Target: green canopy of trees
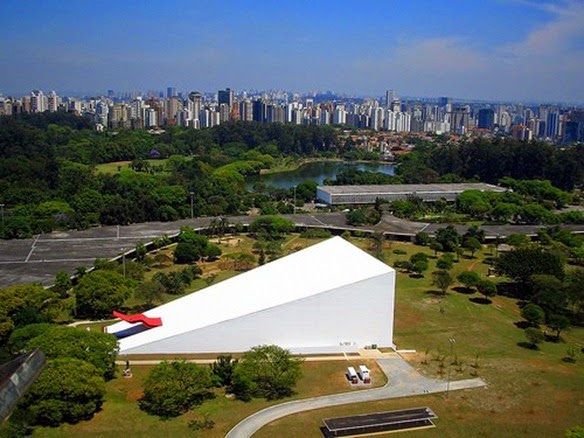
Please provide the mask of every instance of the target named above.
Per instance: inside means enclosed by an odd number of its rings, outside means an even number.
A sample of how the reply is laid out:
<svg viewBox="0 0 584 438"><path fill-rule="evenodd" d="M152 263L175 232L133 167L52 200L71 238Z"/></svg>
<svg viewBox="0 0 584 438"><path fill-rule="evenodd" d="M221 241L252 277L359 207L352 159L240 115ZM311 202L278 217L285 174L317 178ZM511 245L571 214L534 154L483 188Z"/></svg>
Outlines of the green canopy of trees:
<svg viewBox="0 0 584 438"><path fill-rule="evenodd" d="M40 335L31 339L27 344L27 350L31 351L35 348L40 348L48 358L59 358L68 357L83 360L90 363L98 369L102 376L107 379L113 378L115 374L115 362L118 350L117 339L113 335L96 331L90 331L64 326L55 326L50 329L42 331Z"/></svg>
<svg viewBox="0 0 584 438"><path fill-rule="evenodd" d="M83 276L75 287L74 290L76 301L76 313L79 318L90 318L97 319L111 317L112 311L120 308L125 300L132 295L135 283L132 279L124 277L122 274L106 269L99 269Z"/></svg>
<svg viewBox="0 0 584 438"><path fill-rule="evenodd" d="M15 421L23 422L31 426L39 425L56 427L63 423L74 423L92 418L102 405L106 391L104 380L99 370L88 362L74 358L66 357L49 360L46 366L38 378L20 401L13 416Z"/></svg>
<svg viewBox="0 0 584 438"><path fill-rule="evenodd" d="M209 369L183 360L164 361L152 368L144 383L144 394L139 402L140 408L149 413L164 418L175 417L184 413L214 395L211 391L212 385L211 373Z"/></svg>
<svg viewBox="0 0 584 438"><path fill-rule="evenodd" d="M244 353L236 367L233 377L233 390L237 397L243 400L248 400L253 397L262 397L269 400L282 398L292 395L295 384L301 376L301 366L302 360L294 357L286 350L274 345L265 345L255 347Z"/></svg>

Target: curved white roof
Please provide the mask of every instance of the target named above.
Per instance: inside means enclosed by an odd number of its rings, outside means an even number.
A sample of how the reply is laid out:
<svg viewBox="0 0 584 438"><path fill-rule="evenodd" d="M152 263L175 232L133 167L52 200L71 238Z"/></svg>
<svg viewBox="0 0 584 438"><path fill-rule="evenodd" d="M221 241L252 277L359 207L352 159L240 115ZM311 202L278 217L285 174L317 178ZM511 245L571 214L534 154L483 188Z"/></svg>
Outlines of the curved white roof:
<svg viewBox="0 0 584 438"><path fill-rule="evenodd" d="M339 287L355 283L394 271L390 267L340 237L335 237L282 258L145 312L148 317L161 317L163 325L119 340L121 352L184 333L292 302ZM125 322L119 322L107 328L109 334L124 330L136 325Z"/></svg>

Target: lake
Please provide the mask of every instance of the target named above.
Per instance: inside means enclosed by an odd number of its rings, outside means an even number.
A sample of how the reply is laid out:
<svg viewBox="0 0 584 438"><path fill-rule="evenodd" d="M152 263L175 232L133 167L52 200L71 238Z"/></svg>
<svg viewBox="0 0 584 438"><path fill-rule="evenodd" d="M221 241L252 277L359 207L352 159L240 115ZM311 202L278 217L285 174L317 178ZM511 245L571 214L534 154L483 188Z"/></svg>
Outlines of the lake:
<svg viewBox="0 0 584 438"><path fill-rule="evenodd" d="M274 173L256 176L249 178L247 182L250 189L257 180L263 181L266 185L281 188L291 188L297 185L304 180L315 180L320 186L326 178L334 179L340 171L348 169L354 169L358 170L384 173L390 175L394 175L394 165L387 163L350 162L334 161L325 161L308 163L292 171Z"/></svg>

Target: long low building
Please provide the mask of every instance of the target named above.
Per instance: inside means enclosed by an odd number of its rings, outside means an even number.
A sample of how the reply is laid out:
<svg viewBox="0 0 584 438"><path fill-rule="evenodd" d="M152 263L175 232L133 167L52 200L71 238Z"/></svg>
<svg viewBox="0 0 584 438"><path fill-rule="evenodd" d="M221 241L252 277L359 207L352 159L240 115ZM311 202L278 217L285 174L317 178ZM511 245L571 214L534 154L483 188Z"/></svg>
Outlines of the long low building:
<svg viewBox="0 0 584 438"><path fill-rule="evenodd" d="M426 202L438 201L443 199L447 201L454 201L459 194L468 190L474 190L498 192L506 192L508 189L489 184L481 183L465 183L451 184L446 183L442 184L406 184L384 185L350 185L328 186L317 186L317 201L332 205L374 204L377 198L389 201L393 201L406 199L411 196L416 196Z"/></svg>

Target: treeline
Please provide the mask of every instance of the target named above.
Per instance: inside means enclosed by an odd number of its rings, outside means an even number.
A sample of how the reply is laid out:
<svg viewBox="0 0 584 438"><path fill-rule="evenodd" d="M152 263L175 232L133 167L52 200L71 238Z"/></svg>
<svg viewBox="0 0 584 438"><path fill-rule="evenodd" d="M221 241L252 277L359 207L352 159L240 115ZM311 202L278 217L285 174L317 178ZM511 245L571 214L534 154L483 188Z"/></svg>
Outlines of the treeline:
<svg viewBox="0 0 584 438"><path fill-rule="evenodd" d="M480 138L458 144L450 143L436 145L421 143L409 154L399 156L399 165L396 172L405 183L457 182L473 180L496 184L501 178L508 177L519 180L528 179L549 180L554 186L568 191L581 186L584 182L584 145L576 145L566 148L562 148L542 142L524 142L506 138L485 139Z"/></svg>

